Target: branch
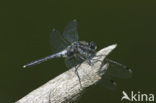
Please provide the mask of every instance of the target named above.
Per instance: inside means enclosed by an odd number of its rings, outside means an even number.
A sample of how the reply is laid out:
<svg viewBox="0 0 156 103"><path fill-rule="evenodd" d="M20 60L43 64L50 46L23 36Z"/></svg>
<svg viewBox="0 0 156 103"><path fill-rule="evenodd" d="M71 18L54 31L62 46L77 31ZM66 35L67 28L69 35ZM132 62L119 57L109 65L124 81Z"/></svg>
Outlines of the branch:
<svg viewBox="0 0 156 103"><path fill-rule="evenodd" d="M90 61L95 61L95 59L98 60L96 59L101 60L95 62L94 65L90 66L86 61L83 62L78 69L78 72L81 79L81 83L83 88L80 87L80 83L79 83L77 75L75 73L75 68L72 68L56 77L45 84L37 89L28 94L24 97L16 102L14 103L65 103L63 102L68 103L75 100L86 88L94 84L100 80L102 75L105 74L99 75L99 71L103 70L103 73L108 67L108 64L104 64L101 68L101 63L100 61L103 61L110 52L115 49L116 45L115 43L114 45L112 45L102 49L96 53L96 56Z"/></svg>

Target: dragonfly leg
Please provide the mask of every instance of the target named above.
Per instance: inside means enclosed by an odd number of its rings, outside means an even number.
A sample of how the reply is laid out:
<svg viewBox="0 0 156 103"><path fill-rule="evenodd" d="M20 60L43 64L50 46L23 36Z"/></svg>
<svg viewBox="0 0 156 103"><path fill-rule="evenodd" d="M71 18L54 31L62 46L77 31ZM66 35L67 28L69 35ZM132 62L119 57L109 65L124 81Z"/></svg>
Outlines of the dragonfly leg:
<svg viewBox="0 0 156 103"><path fill-rule="evenodd" d="M104 61L97 59L90 58L88 59L87 60L89 65L92 65L90 66L94 65L94 63L98 62L99 60L102 64L103 62ZM93 60L95 61L90 61Z"/></svg>
<svg viewBox="0 0 156 103"><path fill-rule="evenodd" d="M78 72L78 68L79 68L81 64L77 64L79 65L75 66L75 74L77 75L80 85L81 89L82 87L81 80L79 75Z"/></svg>
<svg viewBox="0 0 156 103"><path fill-rule="evenodd" d="M103 63L103 61L98 59L99 58L95 59L91 58L92 60L96 60L92 63L95 63L99 61L102 63ZM94 57L98 57L105 56L107 55L97 55Z"/></svg>
<svg viewBox="0 0 156 103"><path fill-rule="evenodd" d="M95 63L99 61L102 63L104 62L101 60L95 59L91 59L96 61L92 62Z"/></svg>
<svg viewBox="0 0 156 103"><path fill-rule="evenodd" d="M91 59L87 59L87 61L90 66L94 65L95 64L91 62Z"/></svg>
<svg viewBox="0 0 156 103"><path fill-rule="evenodd" d="M85 59L83 56L79 55L80 58L85 61L86 60L87 60L88 64L91 65L92 65L91 61L88 59Z"/></svg>

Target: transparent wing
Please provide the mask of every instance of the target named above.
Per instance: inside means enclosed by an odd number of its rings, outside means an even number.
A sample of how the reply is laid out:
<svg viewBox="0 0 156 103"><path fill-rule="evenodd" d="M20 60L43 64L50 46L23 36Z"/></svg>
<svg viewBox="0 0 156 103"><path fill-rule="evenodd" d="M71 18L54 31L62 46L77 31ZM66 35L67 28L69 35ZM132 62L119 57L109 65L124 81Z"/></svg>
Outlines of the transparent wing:
<svg viewBox="0 0 156 103"><path fill-rule="evenodd" d="M65 41L63 37L60 33L60 32L55 29L54 28L50 34L50 38L51 40L50 41L52 48L53 53L55 53L59 52L67 47L69 44L67 41Z"/></svg>
<svg viewBox="0 0 156 103"><path fill-rule="evenodd" d="M132 76L132 70L130 69L126 66L117 62L107 58L106 61L110 63L108 64L110 64L108 69L107 70L107 75L112 77L125 78L131 78Z"/></svg>
<svg viewBox="0 0 156 103"><path fill-rule="evenodd" d="M107 88L112 89L112 90L116 88L116 84L112 79L113 77L124 78L128 78L132 77L132 70L130 69L126 66L117 62L107 58L107 60L106 58L102 65L104 65L107 61L109 63L109 67L106 71L101 80L102 81L98 82Z"/></svg>
<svg viewBox="0 0 156 103"><path fill-rule="evenodd" d="M78 37L77 24L78 24L76 20L74 18L74 20L68 23L64 30L64 34L63 32L64 37L68 42L72 43L76 41L78 41Z"/></svg>
<svg viewBox="0 0 156 103"><path fill-rule="evenodd" d="M66 67L70 69L71 68L77 65L82 63L84 60L83 60L77 56L76 57L72 56L74 57L69 57L65 58L65 61Z"/></svg>
<svg viewBox="0 0 156 103"><path fill-rule="evenodd" d="M101 84L105 87L109 89L114 90L116 87L117 86L115 82L108 76L107 77L107 73L106 76L104 73L104 75L100 81L100 85Z"/></svg>
<svg viewBox="0 0 156 103"><path fill-rule="evenodd" d="M109 77L108 69L105 69L105 71L102 70L102 79L96 84L99 84L109 89L114 90L116 88L116 84L112 79L110 75ZM103 61L103 64L100 66L103 67L105 65ZM101 71L99 71L99 75L101 75Z"/></svg>

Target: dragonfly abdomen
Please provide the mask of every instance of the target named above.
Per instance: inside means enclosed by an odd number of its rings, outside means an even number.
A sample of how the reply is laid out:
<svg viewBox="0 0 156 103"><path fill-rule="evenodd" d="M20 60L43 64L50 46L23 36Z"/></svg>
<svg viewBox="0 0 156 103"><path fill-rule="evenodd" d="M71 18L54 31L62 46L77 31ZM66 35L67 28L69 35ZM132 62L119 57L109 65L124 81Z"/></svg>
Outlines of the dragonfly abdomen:
<svg viewBox="0 0 156 103"><path fill-rule="evenodd" d="M65 57L66 57L67 53L67 50L64 50L58 53L54 54L53 54L44 58L37 60L31 62L23 66L23 68L29 67L35 65L39 64L46 61L54 58Z"/></svg>

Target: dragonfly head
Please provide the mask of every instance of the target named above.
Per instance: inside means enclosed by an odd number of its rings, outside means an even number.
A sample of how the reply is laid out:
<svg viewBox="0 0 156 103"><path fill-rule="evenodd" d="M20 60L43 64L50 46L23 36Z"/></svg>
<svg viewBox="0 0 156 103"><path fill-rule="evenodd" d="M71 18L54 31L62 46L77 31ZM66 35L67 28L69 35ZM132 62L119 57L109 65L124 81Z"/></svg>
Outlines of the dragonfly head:
<svg viewBox="0 0 156 103"><path fill-rule="evenodd" d="M88 45L91 49L96 50L97 48L97 44L96 46L95 42L91 41L88 43Z"/></svg>

